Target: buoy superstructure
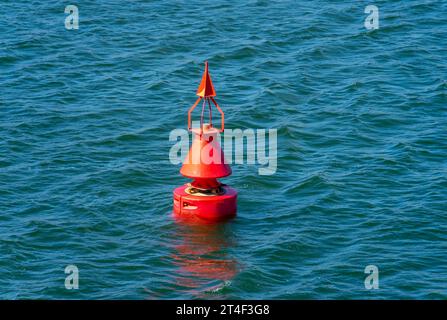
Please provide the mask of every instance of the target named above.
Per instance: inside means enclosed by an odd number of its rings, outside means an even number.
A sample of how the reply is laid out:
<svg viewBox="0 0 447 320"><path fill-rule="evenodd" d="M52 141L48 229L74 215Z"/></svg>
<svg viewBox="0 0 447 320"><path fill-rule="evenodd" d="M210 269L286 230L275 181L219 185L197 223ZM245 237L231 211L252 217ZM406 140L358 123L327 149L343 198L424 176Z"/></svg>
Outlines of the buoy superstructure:
<svg viewBox="0 0 447 320"><path fill-rule="evenodd" d="M211 221L220 221L235 217L237 209L237 191L217 180L218 179L231 175L232 171L225 159L223 151L218 140L219 134L224 131L224 113L215 100L216 93L208 69L208 62L205 62L205 70L196 94L198 98L188 111L188 130L193 133L194 139L188 154L184 160L180 172L184 176L193 180L193 181L175 189L174 194L174 214L183 217L195 217ZM191 121L192 111L202 102L202 109L199 128L192 128ZM213 126L212 117L212 104L216 107L221 117L220 129ZM204 115L207 108L209 113L208 122L204 123Z"/></svg>

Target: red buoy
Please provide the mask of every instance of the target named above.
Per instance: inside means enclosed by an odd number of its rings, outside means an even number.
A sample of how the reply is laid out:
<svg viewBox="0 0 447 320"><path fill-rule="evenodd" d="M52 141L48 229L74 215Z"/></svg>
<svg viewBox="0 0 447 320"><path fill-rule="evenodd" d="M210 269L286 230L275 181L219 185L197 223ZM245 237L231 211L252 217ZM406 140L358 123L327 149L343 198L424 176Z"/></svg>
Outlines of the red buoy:
<svg viewBox="0 0 447 320"><path fill-rule="evenodd" d="M205 68L202 80L196 93L199 97L188 112L188 129L194 133L194 140L188 154L183 163L180 173L184 176L193 179L193 181L174 190L174 214L184 217L191 216L213 221L218 221L227 219L235 216L237 208L237 192L233 189L221 183L216 179L228 176L232 173L230 166L226 163L223 152L218 141L218 134L224 131L224 114L214 98L216 95L208 70L208 64L206 61ZM203 101L200 128L191 128L191 114L200 101ZM215 105L221 116L221 129L215 128L212 123L212 111L211 103ZM206 107L208 107L209 115L209 123L204 123L204 112Z"/></svg>

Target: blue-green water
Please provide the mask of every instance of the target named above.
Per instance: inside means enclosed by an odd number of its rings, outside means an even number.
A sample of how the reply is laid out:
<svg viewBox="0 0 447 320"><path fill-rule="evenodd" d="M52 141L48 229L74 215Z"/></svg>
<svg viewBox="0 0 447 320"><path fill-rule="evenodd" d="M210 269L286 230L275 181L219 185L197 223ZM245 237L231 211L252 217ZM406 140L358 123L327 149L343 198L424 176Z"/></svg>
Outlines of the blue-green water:
<svg viewBox="0 0 447 320"><path fill-rule="evenodd" d="M0 299L54 298L75 299L253 298L294 299L447 298L447 1L201 1L77 1L80 17L79 30L66 30L64 8L71 3L59 1L1 1L0 10ZM209 60L211 73L228 128L278 128L278 171L272 176L259 176L256 165L233 165L233 175L224 181L239 190L238 217L230 223L219 225L189 226L175 222L171 216L172 190L187 181L169 161L169 131L186 127L186 111L193 102L205 60ZM380 11L380 29L369 32L364 25L367 4L376 4ZM80 272L79 290L68 290L64 286L66 265L75 264ZM379 269L380 288L366 291L364 267L375 264Z"/></svg>

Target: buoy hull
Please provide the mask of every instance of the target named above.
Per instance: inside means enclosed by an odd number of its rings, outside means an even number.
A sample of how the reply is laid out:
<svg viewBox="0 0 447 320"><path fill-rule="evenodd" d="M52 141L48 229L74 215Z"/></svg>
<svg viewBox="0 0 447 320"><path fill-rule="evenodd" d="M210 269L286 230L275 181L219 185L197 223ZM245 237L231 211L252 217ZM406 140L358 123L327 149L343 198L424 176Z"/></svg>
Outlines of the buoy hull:
<svg viewBox="0 0 447 320"><path fill-rule="evenodd" d="M220 195L193 195L184 191L189 187L185 185L174 189L174 214L183 217L198 217L205 220L212 221L220 221L229 219L236 216L237 206L237 191L227 186L221 187L226 191Z"/></svg>

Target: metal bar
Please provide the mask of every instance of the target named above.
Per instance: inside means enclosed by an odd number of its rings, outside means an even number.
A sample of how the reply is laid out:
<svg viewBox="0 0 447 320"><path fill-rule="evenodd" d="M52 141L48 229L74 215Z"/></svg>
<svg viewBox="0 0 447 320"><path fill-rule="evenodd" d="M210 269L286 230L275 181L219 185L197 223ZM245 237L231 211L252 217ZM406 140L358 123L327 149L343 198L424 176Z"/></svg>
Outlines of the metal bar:
<svg viewBox="0 0 447 320"><path fill-rule="evenodd" d="M199 102L202 98L200 96L189 110L188 113L188 129L190 132L192 128L191 125L191 114L194 109L195 109Z"/></svg>
<svg viewBox="0 0 447 320"><path fill-rule="evenodd" d="M211 128L213 126L212 123L212 109L211 104L209 100L210 99L206 99L208 100L209 116L209 120Z"/></svg>
<svg viewBox="0 0 447 320"><path fill-rule="evenodd" d="M202 135L203 131L203 124L204 112L206 103L206 99L204 99L202 106L201 116L200 121L200 130L201 130L200 132Z"/></svg>
<svg viewBox="0 0 447 320"><path fill-rule="evenodd" d="M224 131L224 113L219 106L213 97L210 97L210 98L217 108L219 112L221 115L221 127L219 131L222 132Z"/></svg>

